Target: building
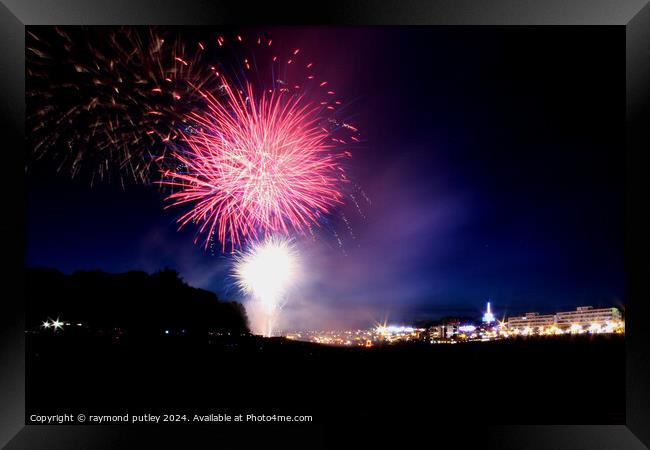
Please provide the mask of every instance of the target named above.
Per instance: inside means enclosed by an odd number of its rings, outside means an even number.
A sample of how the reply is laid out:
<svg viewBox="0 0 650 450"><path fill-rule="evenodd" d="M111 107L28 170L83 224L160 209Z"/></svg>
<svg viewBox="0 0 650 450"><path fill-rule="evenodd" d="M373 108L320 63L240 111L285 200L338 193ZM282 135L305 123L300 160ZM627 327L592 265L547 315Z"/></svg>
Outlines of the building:
<svg viewBox="0 0 650 450"><path fill-rule="evenodd" d="M459 330L459 324L454 322L455 323L450 323L437 325L430 327L427 331L427 335L430 341L434 341L441 340L445 340L449 339L458 334Z"/></svg>
<svg viewBox="0 0 650 450"><path fill-rule="evenodd" d="M525 316L513 317L509 317L507 320L507 325L508 329L518 333L529 334L543 332L544 329L554 326L555 322L555 314L545 315L541 315L535 312L525 313Z"/></svg>
<svg viewBox="0 0 650 450"><path fill-rule="evenodd" d="M490 303L491 302L487 302L487 309L484 315L483 316L482 321L485 323L491 323L495 321L495 318L491 310Z"/></svg>
<svg viewBox="0 0 650 450"><path fill-rule="evenodd" d="M450 338L458 333L459 324L457 323L449 323L445 325L444 330L445 328L445 333L444 337L446 338Z"/></svg>
<svg viewBox="0 0 650 450"><path fill-rule="evenodd" d="M575 311L559 312L552 314L544 315L534 312L527 313L523 316L507 318L507 330L515 334L553 334L589 332L599 333L604 332L611 332L623 326L622 315L616 307L595 309L590 306L580 306Z"/></svg>
<svg viewBox="0 0 650 450"><path fill-rule="evenodd" d="M563 330L569 330L573 328L575 332L579 327L583 330L604 326L608 323L620 322L622 319L620 311L616 307L608 308L597 308L595 309L590 306L579 307L574 311L556 313L556 326Z"/></svg>
<svg viewBox="0 0 650 450"><path fill-rule="evenodd" d="M445 326L443 325L437 325L429 328L428 332L428 336L430 340L436 340L444 338L446 333L445 332Z"/></svg>

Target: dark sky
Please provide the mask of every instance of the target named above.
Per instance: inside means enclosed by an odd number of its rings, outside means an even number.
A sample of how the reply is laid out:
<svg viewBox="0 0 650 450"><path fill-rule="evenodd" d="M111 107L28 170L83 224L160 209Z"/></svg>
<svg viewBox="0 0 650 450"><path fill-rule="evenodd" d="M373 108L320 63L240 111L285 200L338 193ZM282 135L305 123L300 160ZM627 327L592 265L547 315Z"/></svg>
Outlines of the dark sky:
<svg viewBox="0 0 650 450"><path fill-rule="evenodd" d="M451 314L477 315L489 297L498 316L534 310L548 311L581 305L623 305L624 146L624 29L615 27L399 27L354 29L274 29L270 34L310 53L324 66L323 73L350 104L348 111L366 139L350 161L350 174L373 202L364 206L364 218L350 204L341 211L350 219L354 236L342 232L343 250L326 231L319 242L300 247L305 264L304 290L294 293L286 311L286 327L368 326L373 320L407 321ZM174 221L180 210L162 210L162 195L152 186L89 185L87 180L69 180L43 165L28 173L27 266L52 266L67 271L98 268L113 272L135 269L154 271L164 267L176 268L189 283L215 291L223 298L239 298L227 278L230 257L208 254L193 243L193 229L177 232ZM335 230L344 230L336 216L332 219Z"/></svg>

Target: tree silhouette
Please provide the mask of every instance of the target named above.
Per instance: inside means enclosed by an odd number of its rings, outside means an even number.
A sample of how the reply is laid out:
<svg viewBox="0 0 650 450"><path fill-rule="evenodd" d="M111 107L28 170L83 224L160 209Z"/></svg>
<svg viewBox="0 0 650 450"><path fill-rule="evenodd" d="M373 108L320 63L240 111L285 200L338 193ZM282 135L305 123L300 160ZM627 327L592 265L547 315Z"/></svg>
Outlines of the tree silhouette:
<svg viewBox="0 0 650 450"><path fill-rule="evenodd" d="M81 271L66 275L55 269L26 269L27 327L36 327L48 318L60 318L69 322L82 323L93 329L113 330L118 327L128 336L151 336L163 334L166 329L172 334L206 335L210 332L248 333L247 319L243 306L235 302L221 302L214 293L187 285L175 270L165 269L150 275L141 271L112 274L100 271Z"/></svg>

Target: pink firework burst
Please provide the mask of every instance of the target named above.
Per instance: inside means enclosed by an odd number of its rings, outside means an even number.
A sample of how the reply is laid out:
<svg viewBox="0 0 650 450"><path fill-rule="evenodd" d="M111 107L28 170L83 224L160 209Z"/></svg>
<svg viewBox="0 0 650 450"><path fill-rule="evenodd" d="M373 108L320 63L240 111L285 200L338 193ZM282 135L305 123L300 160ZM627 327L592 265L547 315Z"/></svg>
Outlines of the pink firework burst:
<svg viewBox="0 0 650 450"><path fill-rule="evenodd" d="M205 113L193 113L187 116L192 128L182 136L186 147L183 151L173 153L178 169L164 171L161 183L173 187L175 191L166 198L172 203L167 206L187 205L191 208L178 219L179 229L192 221L200 226L197 236L204 235L206 249L212 236L219 240L223 251L228 241L232 250L241 245L242 240L255 239L272 234L288 234L292 231L302 231L317 223L320 216L327 213L337 204L342 202L341 183L346 180L341 159L350 154L336 152L328 129L320 123L319 111L323 108L306 100L304 96L276 90L265 91L258 96L248 82L243 90L233 89L222 76L222 96L218 99L209 94L203 94L208 104Z"/></svg>

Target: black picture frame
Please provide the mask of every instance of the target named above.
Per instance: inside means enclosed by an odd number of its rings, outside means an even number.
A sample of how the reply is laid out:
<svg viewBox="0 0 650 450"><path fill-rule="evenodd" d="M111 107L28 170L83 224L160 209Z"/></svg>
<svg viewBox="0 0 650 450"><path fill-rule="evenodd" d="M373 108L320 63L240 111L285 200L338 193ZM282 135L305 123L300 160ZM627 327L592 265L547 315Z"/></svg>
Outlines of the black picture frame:
<svg viewBox="0 0 650 450"><path fill-rule="evenodd" d="M650 226L645 211L650 207L647 176L650 142L650 7L647 0L522 0L515 2L507 0L356 0L337 0L311 6L306 2L280 1L253 5L249 2L185 0L66 0L3 0L0 6L0 101L5 159L3 183L5 220L1 221L9 270L5 271L8 296L4 297L0 346L0 443L8 449L41 448L127 448L137 432L114 426L25 426L25 359L24 310L21 293L24 256L24 168L23 157L25 101L24 97L25 25L223 25L244 24L293 25L529 25L544 26L595 25L624 27L626 35L626 107L627 135L621 138L621 148L626 143L626 341L626 425L503 426L478 428L473 424L459 424L465 429L458 446L470 435L484 447L510 448L635 449L650 446L650 351L648 344L648 328L644 321L648 314L648 292L650 241L646 236ZM138 432L139 437L163 439L164 448L198 448L200 443L187 444L188 433L197 436L197 427L188 429L177 427L170 431L157 428ZM433 424L425 432L433 446L442 439L454 439L459 431ZM302 427L292 437L315 434L313 430ZM245 445L250 436L240 434L238 443ZM215 429L205 428L198 434L214 435ZM315 433L320 437L331 437L324 429ZM319 445L311 439L305 449ZM153 445L136 448L163 448Z"/></svg>

